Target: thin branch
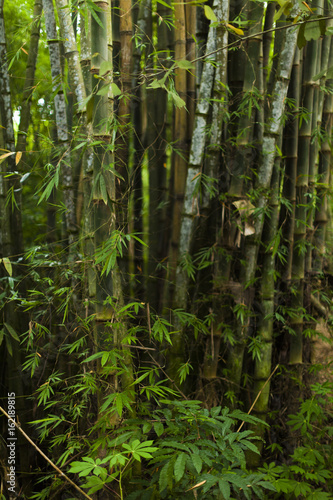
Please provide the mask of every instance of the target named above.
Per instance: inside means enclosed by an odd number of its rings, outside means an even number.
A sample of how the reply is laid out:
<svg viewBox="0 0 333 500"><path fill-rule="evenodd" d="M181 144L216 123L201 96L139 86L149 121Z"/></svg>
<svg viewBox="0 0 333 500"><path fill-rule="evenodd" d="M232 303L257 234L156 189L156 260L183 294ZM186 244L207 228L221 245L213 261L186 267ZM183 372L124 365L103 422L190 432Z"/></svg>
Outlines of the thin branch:
<svg viewBox="0 0 333 500"><path fill-rule="evenodd" d="M247 414L250 415L256 403L265 387L272 377L276 371L279 366L279 364L277 364L273 371L268 378L261 389L258 393L256 397ZM243 421L237 431L238 432L240 431L243 426L245 422L246 421Z"/></svg>
<svg viewBox="0 0 333 500"><path fill-rule="evenodd" d="M266 30L262 31L243 37L241 37L236 41L226 45L208 53L204 54L204 55L190 61L192 63L199 61L217 53L226 49L231 48L240 44L245 41L262 35L267 33L279 31L281 30L299 26L310 22L314 22L324 20L329 20L333 19L333 16L325 16L327 17L322 17L314 19L309 19L305 21L301 21L278 27L271 28Z"/></svg>
<svg viewBox="0 0 333 500"><path fill-rule="evenodd" d="M38 452L58 473L78 491L86 498L89 500L94 500L89 496L78 486L65 474L46 456L23 430L16 422L15 420L8 415L4 409L0 406L0 411L6 416L8 420L12 422L15 426L21 433Z"/></svg>

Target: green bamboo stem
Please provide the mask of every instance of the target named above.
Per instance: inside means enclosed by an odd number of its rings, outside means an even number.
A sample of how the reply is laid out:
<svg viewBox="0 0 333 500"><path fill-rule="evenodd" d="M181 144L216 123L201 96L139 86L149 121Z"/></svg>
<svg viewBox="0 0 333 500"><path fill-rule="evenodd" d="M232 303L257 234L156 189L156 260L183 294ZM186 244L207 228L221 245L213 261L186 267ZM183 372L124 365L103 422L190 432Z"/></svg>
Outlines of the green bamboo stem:
<svg viewBox="0 0 333 500"><path fill-rule="evenodd" d="M214 179L218 178L220 170L220 148L223 132L226 134L225 125L228 108L228 95L227 90L228 80L227 67L228 51L220 51L216 57L216 66L213 93L212 113L209 143L207 150L205 169L205 174ZM202 378L208 380L216 379L220 356L220 349L222 330L220 325L224 322L225 298L221 292L221 290L217 290L217 297L212 306L212 312L216 314L216 318L212 325L211 338L207 338L206 342L205 357L202 369ZM216 262L214 266L213 281L218 287L222 280L229 280L225 273L221 273L221 255L217 252ZM215 11L217 18L221 20L229 19L229 1L219 1ZM228 32L222 23L216 29L216 46L226 46L228 42ZM216 388L214 383L209 383L205 389L208 401L214 401L214 395ZM207 193L204 193L203 209L211 208L212 204L209 200ZM218 231L216 238L218 245L221 239Z"/></svg>
<svg viewBox="0 0 333 500"><path fill-rule="evenodd" d="M267 81L269 77L269 61L273 32L269 31L263 35L263 64L264 86L266 90L267 85ZM273 3L268 3L265 13L264 30L262 31L268 31L273 27L275 11L275 7Z"/></svg>
<svg viewBox="0 0 333 500"><path fill-rule="evenodd" d="M116 184L116 195L121 211L117 217L120 227L126 229L127 225L127 219L129 188L129 150L128 146L130 135L131 110L132 68L133 63L132 58L132 39L133 35L132 16L132 4L131 0L120 0L119 5L119 25L120 47L120 77L119 84L123 95L119 98L118 115L118 125L116 145L116 168L122 179L118 178Z"/></svg>
<svg viewBox="0 0 333 500"><path fill-rule="evenodd" d="M305 62L303 69L303 107L310 114L310 118L307 122L303 119L299 133L298 158L296 188L296 202L293 257L291 281L294 292L291 296L291 306L297 314L291 320L291 325L295 333L290 336L290 347L289 360L290 364L301 364L303 359L303 342L304 280L306 271L310 272L311 261L306 259L306 255L311 255L311 250L305 247L312 237L311 223L312 216L311 199L309 195L313 194L313 189L309 188L310 178L313 185L317 154L311 154L311 137L316 124L318 109L318 95L315 91L315 84L313 77L317 70L318 50L319 42L311 40L306 47Z"/></svg>
<svg viewBox="0 0 333 500"><path fill-rule="evenodd" d="M196 21L197 7L193 4L185 3L186 29L186 56L189 61L196 59L196 44L194 39L196 32ZM186 107L188 111L188 115L187 119L188 123L187 132L187 142L190 143L192 136L195 112L196 84L196 78L195 69L189 70L186 75L187 81L187 90Z"/></svg>
<svg viewBox="0 0 333 500"><path fill-rule="evenodd" d="M262 342L259 353L255 360L254 379L252 393L253 397L259 396L254 407L253 413L262 420L266 421L269 408L270 382L267 382L272 370L272 359L274 328L275 292L275 261L274 246L278 231L280 202L280 184L281 156L277 156L275 160L275 164L272 176L270 206L270 216L264 227L263 234L263 242L266 247L262 263L261 298L261 308L262 312L260 322L258 334ZM263 446L263 440L265 431L265 427L262 423L252 427L256 435L260 438L256 444L260 451ZM260 455L254 454L249 454L247 463L250 469L259 465ZM282 144L278 145L281 149Z"/></svg>
<svg viewBox="0 0 333 500"><path fill-rule="evenodd" d="M161 282L163 275L162 269L158 269L158 265L166 256L167 251L165 243L166 237L166 212L167 176L167 163L166 152L168 121L168 116L167 93L162 89L150 89L146 89L147 102L151 103L147 108L147 124L145 145L147 149L149 169L149 245L147 291L147 299L153 310L158 310L161 301L160 297L162 290ZM172 34L163 21L157 27L157 46L158 54L157 67L168 68L170 64L167 59L170 50ZM171 13L171 7L157 3L157 13L161 20L165 18Z"/></svg>
<svg viewBox="0 0 333 500"><path fill-rule="evenodd" d="M198 213L198 206L197 201L194 197L196 181L201 171L204 156L206 141L206 136L204 132L208 122L210 107L209 100L211 96L213 88L215 72L213 62L214 58L207 59L204 64L201 79L201 83L199 92L192 138L189 156L189 162L186 183L184 204L181 221L181 227L179 245L179 255L182 256L188 252L190 248L191 239ZM185 307L187 300L187 282L186 273L178 266L176 275L175 300L179 307ZM216 43L216 36L215 27L211 27L208 34L206 53L213 51Z"/></svg>
<svg viewBox="0 0 333 500"><path fill-rule="evenodd" d="M295 107L285 127L283 145L283 154L285 157L285 170L283 188L283 196L289 203L288 209L285 204L281 206L280 223L282 230L284 244L287 248L286 257L287 263L280 266L283 279L285 282L290 281L291 275L294 235L296 200L296 184L298 153L298 136L299 128L298 111L300 104L300 51L296 49L288 96L294 102Z"/></svg>
<svg viewBox="0 0 333 500"><path fill-rule="evenodd" d="M238 121L238 127L236 137L236 156L231 173L232 174L229 192L230 197L241 197L242 193L245 175L249 176L249 167L251 166L252 150L251 145L254 135L254 119L256 107L251 104L251 108L245 109L241 114ZM263 14L263 4L259 3L252 3L248 13L248 18L252 21L249 30L249 35L254 35L249 41L244 67L242 93L244 99L253 93L254 99L258 99L256 90L258 87L258 83L257 79L259 75L260 53L262 42L262 36L257 34L260 30L262 24Z"/></svg>
<svg viewBox="0 0 333 500"><path fill-rule="evenodd" d="M143 202L142 164L144 160L145 132L146 132L145 89L141 81L142 74L141 69L141 64L147 71L147 56L150 51L151 35L151 30L149 20L150 16L151 0L143 0L140 4L138 9L135 9L134 14L137 14L137 19L134 19L135 33L139 40L143 39L144 45L134 45L133 62L133 82L134 96L132 103L133 124L135 132L133 136L133 146L135 151L133 162L133 170L131 174L131 208L129 226L131 230L138 234L142 234L144 230L144 226L142 214ZM131 295L144 301L144 270L143 247L136 241L132 241L129 247L130 271L136 277L131 283Z"/></svg>
<svg viewBox="0 0 333 500"><path fill-rule="evenodd" d="M212 62L214 59L209 58L204 64L201 76L201 83L199 92L192 138L189 156L189 165L187 173L184 204L182 212L181 221L179 245L177 245L180 257L190 251L191 239L195 229L197 221L198 207L195 202L194 195L195 182L194 177L198 177L201 171L206 141L204 131L207 124L209 114L210 106L209 100L213 89L215 71ZM168 372L171 378L178 382L177 370L184 361L184 349L183 332L181 328L179 332L173 335L173 344L169 352L169 356L168 360L169 368ZM186 309L187 300L188 276L182 267L178 265L175 277L175 286L174 303L176 307ZM211 26L209 30L206 49L207 53L213 51L216 45L216 36L215 27Z"/></svg>
<svg viewBox="0 0 333 500"><path fill-rule="evenodd" d="M283 122L285 106L290 77L297 41L297 31L293 28L287 28L284 32L284 42L280 53L279 62L272 87L272 96L269 109L266 120L267 126L264 133L262 148L262 157L259 165L256 185L256 189L262 194L257 203L258 214L255 221L254 226L255 231L254 235L247 240L246 250L246 266L244 283L250 283L254 279L260 240L264 221L264 216L267 206L269 198L266 193L269 189L275 159L277 142L280 134ZM295 15L298 13L297 6L295 6Z"/></svg>
<svg viewBox="0 0 333 500"><path fill-rule="evenodd" d="M333 124L333 99L331 94L326 94L324 98L321 127L323 132L323 138L320 149L319 154L318 183L319 182L316 192L319 202L316 210L315 217L314 252L313 272L318 275L323 272L323 261L326 250L326 246L327 240L326 235L329 219L329 210L327 193L330 187L330 173L332 161L332 155L330 137ZM327 67L333 64L333 45L331 40ZM332 80L326 80L326 87L332 87Z"/></svg>
<svg viewBox="0 0 333 500"><path fill-rule="evenodd" d="M110 1L99 0L95 3L98 8L97 12L100 24L92 17L92 35L91 40L92 64L91 73L94 81L94 75L99 77L94 87L93 134L94 140L102 143L94 147L94 161L92 207L95 249L101 246L112 234L116 227L116 217L114 203L116 194L114 174L109 169L113 164L113 135L110 127L113 123L113 97L111 93L102 95L97 92L112 79L112 69L102 72L102 63L108 60L108 68L112 68L112 47L111 16ZM133 382L132 358L128 348L122 347L123 339L126 333L126 326L124 322L117 328L111 330L110 326L116 314L114 308L104 303L107 296L114 296L120 308L123 304L123 291L118 267L117 264L108 276L96 276L95 342L98 349L105 349L110 345L112 337L112 344L121 350L124 364L126 368L121 376L122 390L127 390ZM114 389L118 389L118 379L113 381ZM99 406L105 394L100 393ZM108 198L105 198L105 190ZM116 422L110 421L111 425Z"/></svg>
<svg viewBox="0 0 333 500"><path fill-rule="evenodd" d="M11 279L16 278L19 273L14 261L19 257L23 250L21 212L22 208L21 197L15 201L19 204L13 211L7 201L8 188L15 188L15 177L9 180L5 178L7 174L14 173L16 169L15 155L10 155L2 165L0 177L0 256L9 258L12 264L12 272ZM7 59L6 36L4 17L4 2L0 0L0 88L1 97L0 114L0 122L2 129L0 136L0 145L2 150L15 152L15 139L14 134L12 101ZM22 415L22 421L26 419L22 370L22 355L19 342L10 337L12 349L11 355L6 351L5 359L2 361L7 373L3 372L4 378L3 383L9 392L14 392L16 396L16 411ZM18 336L26 326L22 317L18 315L15 303L6 297L2 310L1 324L5 322L11 326ZM29 459L24 440L18 435L17 448L17 456L19 457L22 474L22 482L27 491L30 492L28 477L29 471ZM5 290L10 297L11 291L8 284L3 280ZM19 285L15 286L16 290L19 294Z"/></svg>
<svg viewBox="0 0 333 500"><path fill-rule="evenodd" d="M316 208L315 197L316 187L316 183L318 175L318 163L319 141L313 137L310 145L308 199L308 203L312 205L309 211L307 219L307 234L308 248L305 260L305 266L308 276L312 271L313 245L314 225L314 220ZM313 133L315 134L320 130L323 111L324 93L320 91L320 82L316 82L314 85L313 106L312 123ZM315 60L315 66L313 69L316 74L327 68L330 49L330 40L324 36L324 40L318 39L317 41L317 54ZM318 3L317 9L318 8L320 12L323 8L324 2L323 0Z"/></svg>
<svg viewBox="0 0 333 500"><path fill-rule="evenodd" d="M297 40L297 34L294 29L287 28L284 33L284 42L280 51L272 88L270 104L265 122L266 126L263 136L262 147L262 154L257 173L256 190L261 195L256 202L257 213L253 223L251 234L246 237L244 250L245 264L242 269L241 284L242 289L236 303L244 306L244 314L237 318L236 336L238 343L230 352L227 364L231 380L236 388L240 388L244 353L247 341L253 295L250 287L254 281L261 238L265 215L267 210L270 197L270 187L277 149L282 127L285 104Z"/></svg>
<svg viewBox="0 0 333 500"><path fill-rule="evenodd" d="M92 91L92 86L90 70L91 66L91 15L89 10L85 8L85 3L80 4L81 9L80 14L80 33L81 31L80 40L81 49L80 54L80 62L83 79L85 87L86 95L90 95Z"/></svg>
<svg viewBox="0 0 333 500"><path fill-rule="evenodd" d="M174 114L174 139L176 142L176 147L178 151L174 154L173 160L174 166L173 193L173 204L172 227L168 258L169 282L174 283L176 275L177 262L179 254L179 240L181 232L181 223L187 172L187 146L186 142L187 134L187 117L185 108L175 107ZM176 61L186 59L186 37L185 14L185 8L183 3L177 2L174 7L175 25L175 50L174 55ZM175 71L175 89L179 96L186 102L187 87L186 70L177 67Z"/></svg>
<svg viewBox="0 0 333 500"><path fill-rule="evenodd" d="M72 91L76 98L76 105L78 110L83 110L78 113L80 121L81 129L83 136L87 136L86 121L86 117L84 111L84 100L86 97L86 93L77 45L72 23L70 10L64 0L57 0L56 3L60 25L60 31L64 41L63 43L65 55L68 65L69 80ZM75 194L73 169L69 152L65 141L68 140L65 136L67 131L58 129L61 134L59 140L63 139L66 149L62 164L62 176L64 191L64 202L67 209L65 214L66 220L66 231L68 235L69 245L69 260L74 260L75 256L75 252L73 244L77 239L78 229L76 214ZM61 119L61 124L66 122L62 114ZM63 100L63 95L58 98ZM61 113L64 113L62 108Z"/></svg>

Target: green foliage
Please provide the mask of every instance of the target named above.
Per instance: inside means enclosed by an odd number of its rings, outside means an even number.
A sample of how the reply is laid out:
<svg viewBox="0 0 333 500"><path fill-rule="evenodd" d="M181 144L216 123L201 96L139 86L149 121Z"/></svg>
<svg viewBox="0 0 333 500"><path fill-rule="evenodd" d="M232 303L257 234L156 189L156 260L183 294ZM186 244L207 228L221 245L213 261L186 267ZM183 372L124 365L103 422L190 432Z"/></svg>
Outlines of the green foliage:
<svg viewBox="0 0 333 500"><path fill-rule="evenodd" d="M329 500L333 498L332 491L333 484L332 431L331 421L332 415L331 407L333 402L331 381L312 385L312 397L303 401L297 414L289 415L288 423L293 433L297 433L302 444L296 447L290 458L289 462L278 465L272 462L259 469L269 477L277 492L274 498L295 499L301 497L310 498L314 500Z"/></svg>
<svg viewBox="0 0 333 500"><path fill-rule="evenodd" d="M306 299L297 307L289 304L298 293L300 281L289 282L292 255L303 259L330 254L327 243L316 244L317 235L328 228L329 213L319 213L329 201L330 190L322 159L331 160L329 148L318 153L315 147L331 145L331 129L314 112L300 106L294 97L285 96L280 132L269 133L273 151L262 151L267 126L278 108L260 64L248 57L247 47L260 43L261 35L252 40L245 31L253 26L252 6L238 5L231 25L206 2L198 0L186 4L186 13L198 7L198 32L186 34L186 58L175 60L172 43L162 31L173 29L175 4L158 0L149 7L143 2L132 6L140 10L132 33L136 51L132 53L134 87L129 90L118 58L103 60L94 75L95 87L78 109L70 82L68 60L63 63L63 75L52 83L45 30L42 25L36 80L31 83L31 126L26 133L28 154L3 149L1 243L0 305L1 309L0 347L5 366L23 369L22 396L30 394L28 403L34 410L34 436L39 445L91 495L100 491L115 498L172 499L201 499L332 498L331 384L314 384L312 397L301 402L299 412L289 417L289 425L299 440L287 462L271 463L250 472L247 467L248 455L257 455L264 434L249 430L265 428L264 422L235 408L241 404L251 406L246 389L261 369L261 380L269 380L269 361L263 358L271 341L275 358L285 355L278 342L282 332L289 343L295 332L293 324L304 325L301 338L314 340L316 317L310 309L310 294L315 293L329 310L332 301L329 293L323 294L321 282L311 291L314 273L318 282L327 278L329 264L304 278ZM177 265L189 279L185 303L175 304L166 249L180 247L180 241L170 239L171 227L186 225L175 217L184 196L171 188L174 175L187 176L173 168L176 154L187 162L188 143L197 139L197 133L203 134L206 149L193 179L197 213L185 223L197 229L188 250L176 257ZM15 4L6 2L8 60L16 134L18 126L30 34L32 1ZM311 189L300 200L296 191L304 180L297 167L295 187L284 142L293 123L312 126L310 149L316 159L310 178ZM300 16L285 21L290 33L303 20L298 37L299 48L332 34L332 28L304 2L299 2ZM88 33L90 15L101 28L103 10L90 0L69 6L74 20L81 16L76 34L79 56L83 43L83 23ZM222 81L220 61L226 47L217 46L208 57L203 54L208 23L216 37L228 31L234 53L230 51L226 81ZM202 65L214 66L214 86L202 99L191 89L177 91L177 77L181 74L199 83ZM150 241L147 206L162 191L167 191L157 207L164 218L158 233L160 250L155 255L144 241ZM70 140L64 145L55 145L55 113L53 107L59 93L65 93ZM61 479L45 469L41 475L42 490L29 497L38 499L67 496ZM109 98L111 114L105 121L105 136L93 136L90 128L100 97ZM274 158L282 179L275 195L272 186L256 187L272 171L261 172L263 156ZM68 207L63 201L72 187L64 186L65 166L73 173L73 229L67 226ZM266 55L272 83L282 63L278 55L273 53L282 30L277 32ZM173 129L176 107L189 117L185 141L179 141ZM16 216L22 215L25 252L19 255L7 248L14 248ZM136 122L122 128L118 104L131 99ZM274 289L262 294L261 273L266 258L272 262L268 275L274 277ZM268 227L282 212L285 216L272 236L261 239L263 216ZM279 0L273 22L292 14L292 1ZM150 95L154 106L164 93L166 109L151 121ZM331 80L333 67L318 68L313 80ZM203 364L217 358L217 368L211 379L205 379ZM150 279L160 282L154 289L156 305L150 305L147 292ZM154 172L166 167L166 184L154 184ZM212 145L212 123L219 123L222 141ZM258 327L270 320L275 330L258 336ZM241 188L230 196L230 179L239 177ZM147 278L148 259L157 263L158 273ZM3 386L22 383L3 372ZM238 153L244 151L244 171L238 172ZM15 171L6 173L8 157L16 161ZM239 365L240 379L236 381L230 360ZM100 152L98 170L93 165L94 147ZM279 442L271 444L270 452L284 452ZM251 259L255 261L251 278L245 279ZM295 209L303 209L305 216L294 221ZM192 122L202 124L190 138ZM195 116L188 103L200 103ZM306 237L296 240L295 228ZM314 82L297 83L298 90ZM87 127L80 129L87 111ZM281 89L289 77L280 78ZM266 306L275 304L266 316ZM144 33L147 22L152 33ZM193 38L196 54L190 49ZM17 176L18 186L10 184ZM311 366L312 375L319 367Z"/></svg>
<svg viewBox="0 0 333 500"><path fill-rule="evenodd" d="M111 236L96 249L95 256L95 264L98 265L102 264L103 266L101 271L101 275L105 274L108 275L115 266L116 264L117 257L122 257L124 252L128 245L131 239L138 241L141 245L146 246L146 244L135 234L128 234L124 235L120 230L114 230Z"/></svg>
<svg viewBox="0 0 333 500"><path fill-rule="evenodd" d="M202 408L200 401L173 401L160 399L159 406L147 420L126 420L120 429L114 432L120 436L108 441L106 448L106 457L102 459L95 459L88 457L72 463L69 472L76 473L81 477L87 477L87 482L82 486L89 489L89 494L99 490L116 479L118 480L122 498L134 499L139 498L192 498L194 489L199 498L214 498L222 493L225 499L236 498L252 498L252 491L259 498L264 498L264 490L275 490L262 473L251 473L246 470L245 451L259 452L252 441L254 437L251 431L234 432L234 428L240 420L250 423L260 422L255 418L238 411L230 412L227 408L215 407L209 411ZM123 492L122 482L129 470L128 464L133 459L141 462L144 458L145 480L132 479L137 486L135 491L127 495ZM145 440L145 436L153 431L156 435L155 440ZM97 476L101 481L96 480L93 476ZM113 471L108 475L107 470Z"/></svg>

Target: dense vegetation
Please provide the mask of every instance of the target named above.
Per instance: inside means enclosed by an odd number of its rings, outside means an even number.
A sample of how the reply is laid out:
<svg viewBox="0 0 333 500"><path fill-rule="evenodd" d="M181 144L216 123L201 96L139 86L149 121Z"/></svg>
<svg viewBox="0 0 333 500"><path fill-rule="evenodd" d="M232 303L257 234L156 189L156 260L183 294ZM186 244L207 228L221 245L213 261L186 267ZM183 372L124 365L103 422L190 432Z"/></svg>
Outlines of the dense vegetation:
<svg viewBox="0 0 333 500"><path fill-rule="evenodd" d="M333 320L331 183L333 98L333 20L330 2L224 0L177 2L170 0L72 0L25 0L22 4L0 0L0 283L1 319L0 339L1 371L1 498L69 499L74 498L115 499L299 499L325 500L333 498L331 328Z"/></svg>

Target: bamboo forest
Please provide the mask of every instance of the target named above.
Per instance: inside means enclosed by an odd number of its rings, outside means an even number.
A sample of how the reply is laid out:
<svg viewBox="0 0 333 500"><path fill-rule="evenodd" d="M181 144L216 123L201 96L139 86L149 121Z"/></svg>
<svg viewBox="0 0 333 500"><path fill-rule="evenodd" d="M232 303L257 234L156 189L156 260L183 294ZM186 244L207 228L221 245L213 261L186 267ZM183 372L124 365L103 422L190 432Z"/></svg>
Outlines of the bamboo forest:
<svg viewBox="0 0 333 500"><path fill-rule="evenodd" d="M333 8L330 0L21 0L0 0L0 455L0 500L29 499L154 500L333 499L333 204L332 200L333 56Z"/></svg>

